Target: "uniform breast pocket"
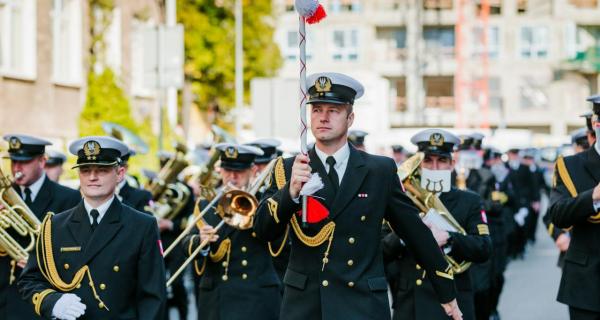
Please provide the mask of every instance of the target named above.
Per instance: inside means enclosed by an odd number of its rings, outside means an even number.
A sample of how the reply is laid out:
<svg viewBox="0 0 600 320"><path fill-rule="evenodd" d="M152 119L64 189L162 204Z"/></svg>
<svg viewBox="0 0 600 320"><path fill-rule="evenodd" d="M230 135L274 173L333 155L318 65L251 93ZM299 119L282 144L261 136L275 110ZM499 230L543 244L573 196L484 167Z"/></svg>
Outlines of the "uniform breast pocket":
<svg viewBox="0 0 600 320"><path fill-rule="evenodd" d="M588 263L588 256L585 252L578 251L571 249L572 250L568 250L565 256L565 260L572 263L582 266L586 266Z"/></svg>

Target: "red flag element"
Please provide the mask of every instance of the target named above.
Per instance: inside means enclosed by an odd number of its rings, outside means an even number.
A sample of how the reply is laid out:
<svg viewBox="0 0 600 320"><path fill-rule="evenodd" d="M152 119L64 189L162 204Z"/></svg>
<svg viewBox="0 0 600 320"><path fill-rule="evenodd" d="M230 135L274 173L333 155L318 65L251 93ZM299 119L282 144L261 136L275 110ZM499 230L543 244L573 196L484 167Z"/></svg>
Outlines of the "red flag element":
<svg viewBox="0 0 600 320"><path fill-rule="evenodd" d="M329 210L318 200L313 197L309 196L307 198L307 223L317 223L323 220L329 216ZM300 215L302 214L301 210L296 214Z"/></svg>
<svg viewBox="0 0 600 320"><path fill-rule="evenodd" d="M487 214L486 214L485 210L481 210L481 217L483 222L487 224L488 222L487 218Z"/></svg>
<svg viewBox="0 0 600 320"><path fill-rule="evenodd" d="M306 17L306 22L309 24L314 24L319 22L326 17L326 13L322 5L320 3L311 17Z"/></svg>

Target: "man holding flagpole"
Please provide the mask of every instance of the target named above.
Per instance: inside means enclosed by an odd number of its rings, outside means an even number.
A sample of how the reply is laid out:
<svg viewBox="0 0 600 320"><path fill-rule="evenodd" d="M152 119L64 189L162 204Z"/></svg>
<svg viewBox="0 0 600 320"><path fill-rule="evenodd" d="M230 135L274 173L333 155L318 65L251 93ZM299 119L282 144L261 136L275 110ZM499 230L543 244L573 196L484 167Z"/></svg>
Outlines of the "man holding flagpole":
<svg viewBox="0 0 600 320"><path fill-rule="evenodd" d="M289 264L283 281L285 288L280 315L286 319L389 319L390 315L380 239L381 226L384 219L388 221L393 230L401 234L408 247L425 270L446 313L454 319L463 318L455 300L456 294L452 272L430 231L420 220L418 212L404 192L396 172L396 165L391 158L372 155L355 149L347 140L348 130L354 121L353 104L364 92L363 86L353 78L339 73L321 73L310 76L307 81L310 109L311 131L316 140L315 147L308 151L308 155L301 154L293 158L279 158L271 178L271 185L264 195L256 215L254 227L258 237L270 241L279 238L290 224L291 251ZM306 197L306 225L302 224L302 196Z"/></svg>

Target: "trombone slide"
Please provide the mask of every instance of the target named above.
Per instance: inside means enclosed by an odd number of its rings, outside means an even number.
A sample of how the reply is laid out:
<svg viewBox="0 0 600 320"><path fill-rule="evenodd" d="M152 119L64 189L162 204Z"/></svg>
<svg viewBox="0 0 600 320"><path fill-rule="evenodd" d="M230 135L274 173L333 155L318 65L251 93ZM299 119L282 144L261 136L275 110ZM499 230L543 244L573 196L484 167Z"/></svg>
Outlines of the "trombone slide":
<svg viewBox="0 0 600 320"><path fill-rule="evenodd" d="M168 288L185 269L207 245L209 241L208 239L203 241L202 241L200 245L196 248L184 262L180 267L168 280L166 285ZM224 225L225 221L221 220L218 225L214 228L216 233L216 231L217 231Z"/></svg>

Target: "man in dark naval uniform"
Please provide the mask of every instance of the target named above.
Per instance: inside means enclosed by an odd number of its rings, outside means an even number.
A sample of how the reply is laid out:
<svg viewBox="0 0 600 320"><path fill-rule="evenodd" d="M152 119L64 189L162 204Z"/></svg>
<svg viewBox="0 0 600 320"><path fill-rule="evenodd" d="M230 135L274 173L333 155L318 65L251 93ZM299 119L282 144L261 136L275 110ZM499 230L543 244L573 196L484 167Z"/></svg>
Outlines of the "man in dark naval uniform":
<svg viewBox="0 0 600 320"><path fill-rule="evenodd" d="M218 231L214 228L223 221L214 209L204 215L204 221L200 229L194 229L194 233L186 237L183 245L188 255L195 250L203 240L210 241L210 246L205 249L194 263L193 270L199 275L198 306L198 319L223 320L248 319L278 319L281 297L279 288L280 283L267 247L267 242L259 239L251 228L252 224L251 219L241 230L224 223ZM254 146L222 143L215 146L220 153L221 167L220 173L223 185L243 189L249 186L253 171L252 167L255 157L264 153ZM203 208L207 203L203 202L199 205Z"/></svg>
<svg viewBox="0 0 600 320"><path fill-rule="evenodd" d="M283 278L288 264L291 244L289 236L289 229L281 239L269 243L270 252L273 257L273 262L275 269L279 276L281 281L283 282ZM254 162L256 169L255 178L263 172L271 161L278 157L277 147L282 143L275 139L259 139L246 144L260 148L263 152L263 155L256 157ZM264 185L260 190L259 195L262 195L268 186Z"/></svg>
<svg viewBox="0 0 600 320"><path fill-rule="evenodd" d="M420 168L422 181L441 181L442 185L447 182L447 187L435 189L442 192L436 194L449 212L466 232L448 231L440 225L427 223L439 246L458 263L465 262L483 263L489 258L491 250L491 242L485 213L482 209L482 198L473 192L460 190L450 185L451 175L455 162L452 157L453 147L461 141L453 134L441 129L427 129L416 134L411 140L424 155ZM447 319L443 309L439 307L432 284L419 262L415 260L413 252L406 250L404 235L390 233L383 240L384 252L387 260L394 260L397 265L394 269L388 266L388 270L395 270L395 274L388 274L393 299L394 319ZM475 319L474 298L470 272L466 269L460 273L455 273L454 277L458 292L458 304L463 314L464 319Z"/></svg>
<svg viewBox="0 0 600 320"><path fill-rule="evenodd" d="M46 162L45 151L45 146L52 145L49 141L31 136L16 134L8 134L4 136L4 140L8 141L12 175L16 178L13 183L13 188L22 198L25 203L41 222L47 211L60 212L74 207L82 200L78 191L62 186L49 179L44 170ZM38 319L29 303L21 298L17 288L16 281L27 261L14 261L8 256L2 256L0 260L0 319ZM25 244L30 239L20 238L12 233L20 243Z"/></svg>
<svg viewBox="0 0 600 320"><path fill-rule="evenodd" d="M48 215L43 221L35 250L17 283L23 298L30 303L37 314L49 319L145 319L162 320L166 298L165 272L156 222L154 218L122 204L115 196L116 185L124 178L124 170L119 164L127 148L121 141L108 137L87 137L74 141L68 150L78 158L80 185L84 199L75 207L53 216Z"/></svg>
<svg viewBox="0 0 600 320"><path fill-rule="evenodd" d="M119 198L123 204L127 205L141 212L147 212L146 208L150 203L152 199L152 195L149 191L142 189L136 187L131 185L127 178L125 178L118 184L116 193ZM121 165L125 170L125 177L127 177L127 173L129 166L128 162L131 156L136 152L129 148L128 149L127 153L121 157ZM134 178L130 178L134 180L135 182Z"/></svg>
<svg viewBox="0 0 600 320"><path fill-rule="evenodd" d="M287 319L389 319L390 315L381 244L381 227L385 218L396 232L404 236L407 244L427 272L436 290L438 303L442 304L446 313L456 319L462 319L456 302L453 275L430 231L419 218L418 212L404 193L398 177L396 163L390 158L372 155L358 150L347 141L348 129L354 121L353 105L355 99L361 97L364 91L363 86L353 78L337 73L323 73L310 76L307 82L310 99L311 131L316 140L315 146L309 150L308 156L298 155L294 158L279 159L271 179L271 187L266 191L258 211L254 227L259 238L269 240L278 239L290 225L291 249L290 259L284 279L285 288L280 316ZM301 219L301 190L306 186L303 192L307 197L306 224Z"/></svg>
<svg viewBox="0 0 600 320"><path fill-rule="evenodd" d="M549 210L548 214L555 228L569 229L571 238L565 257L557 300L568 305L571 319L600 319L600 254L600 148L597 142L589 149L571 156L558 158L555 167L554 186L551 193ZM600 96L596 95L587 99L593 103L593 114L592 123L597 137L600 130Z"/></svg>

